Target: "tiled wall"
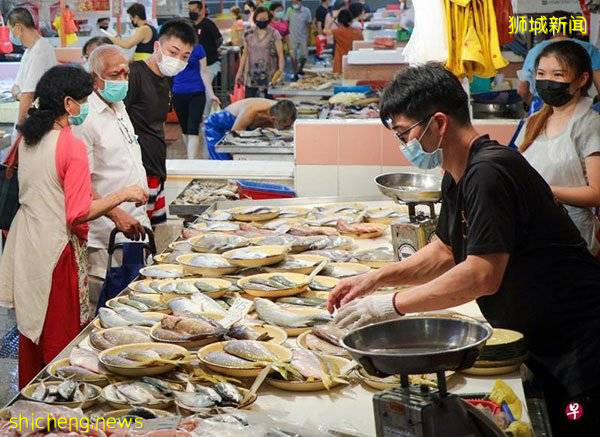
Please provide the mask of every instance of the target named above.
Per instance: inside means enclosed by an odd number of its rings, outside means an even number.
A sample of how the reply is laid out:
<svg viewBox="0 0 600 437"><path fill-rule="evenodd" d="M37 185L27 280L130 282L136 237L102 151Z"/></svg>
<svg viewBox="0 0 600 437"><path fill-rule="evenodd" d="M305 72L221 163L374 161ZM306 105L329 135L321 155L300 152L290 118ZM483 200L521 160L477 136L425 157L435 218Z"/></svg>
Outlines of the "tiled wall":
<svg viewBox="0 0 600 437"><path fill-rule="evenodd" d="M296 149L295 188L298 195L303 197L316 196L363 196L380 194L373 180L379 174L412 170L400 150L395 135L384 127L379 120L298 120L295 125L295 145ZM475 127L480 133L486 133L503 144L507 144L514 132L517 121L475 121Z"/></svg>

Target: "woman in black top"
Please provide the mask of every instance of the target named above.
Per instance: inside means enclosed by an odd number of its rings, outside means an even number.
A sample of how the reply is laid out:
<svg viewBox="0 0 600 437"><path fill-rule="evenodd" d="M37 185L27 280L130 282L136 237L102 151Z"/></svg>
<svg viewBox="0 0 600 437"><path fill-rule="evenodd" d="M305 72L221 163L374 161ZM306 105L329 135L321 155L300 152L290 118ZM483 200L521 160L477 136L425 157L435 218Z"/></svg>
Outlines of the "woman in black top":
<svg viewBox="0 0 600 437"><path fill-rule="evenodd" d="M127 39L122 39L119 37L113 37L113 43L123 48L128 49L136 47L133 59L135 61L148 59L154 51L154 44L157 39L158 32L154 27L147 23L145 7L139 3L135 3L127 9L132 24L136 29L132 36Z"/></svg>

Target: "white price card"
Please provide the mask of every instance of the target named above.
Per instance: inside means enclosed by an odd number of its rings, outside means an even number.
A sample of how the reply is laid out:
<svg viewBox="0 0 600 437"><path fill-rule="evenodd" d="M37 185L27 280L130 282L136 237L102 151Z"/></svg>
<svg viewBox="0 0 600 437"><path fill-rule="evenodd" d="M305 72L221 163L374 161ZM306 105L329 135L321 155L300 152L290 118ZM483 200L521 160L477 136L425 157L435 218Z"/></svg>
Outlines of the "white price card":
<svg viewBox="0 0 600 437"><path fill-rule="evenodd" d="M218 322L220 324L225 328L230 328L232 325L241 320L249 313L253 305L253 302L249 300L244 298L238 297L234 301L230 307L226 315L223 319Z"/></svg>

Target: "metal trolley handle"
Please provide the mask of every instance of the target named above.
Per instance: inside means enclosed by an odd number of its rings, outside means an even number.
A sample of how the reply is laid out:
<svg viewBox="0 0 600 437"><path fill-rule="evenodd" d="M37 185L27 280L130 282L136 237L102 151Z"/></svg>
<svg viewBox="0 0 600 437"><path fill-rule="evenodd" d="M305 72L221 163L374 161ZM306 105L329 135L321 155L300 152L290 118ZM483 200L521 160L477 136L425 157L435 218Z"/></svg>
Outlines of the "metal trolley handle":
<svg viewBox="0 0 600 437"><path fill-rule="evenodd" d="M117 234L122 233L122 232L116 228L111 231L109 238L108 250L108 262L107 271L109 271L112 266L112 257L116 249L122 248L123 243L116 244L115 242ZM154 235L152 230L148 227L144 227L145 232L148 236L148 243L143 243L143 248L147 251L154 257L157 253Z"/></svg>

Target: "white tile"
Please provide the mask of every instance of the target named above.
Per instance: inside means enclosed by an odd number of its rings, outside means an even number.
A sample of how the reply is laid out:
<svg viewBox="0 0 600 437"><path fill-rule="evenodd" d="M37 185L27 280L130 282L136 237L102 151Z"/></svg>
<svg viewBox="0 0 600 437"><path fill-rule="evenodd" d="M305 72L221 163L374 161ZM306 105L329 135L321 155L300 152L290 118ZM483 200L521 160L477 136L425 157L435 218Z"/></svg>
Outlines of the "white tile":
<svg viewBox="0 0 600 437"><path fill-rule="evenodd" d="M335 165L297 165L295 172L295 190L298 197L338 196L338 167Z"/></svg>
<svg viewBox="0 0 600 437"><path fill-rule="evenodd" d="M381 194L374 181L375 177L382 173L382 166L338 166L338 174L339 196L376 196Z"/></svg>

